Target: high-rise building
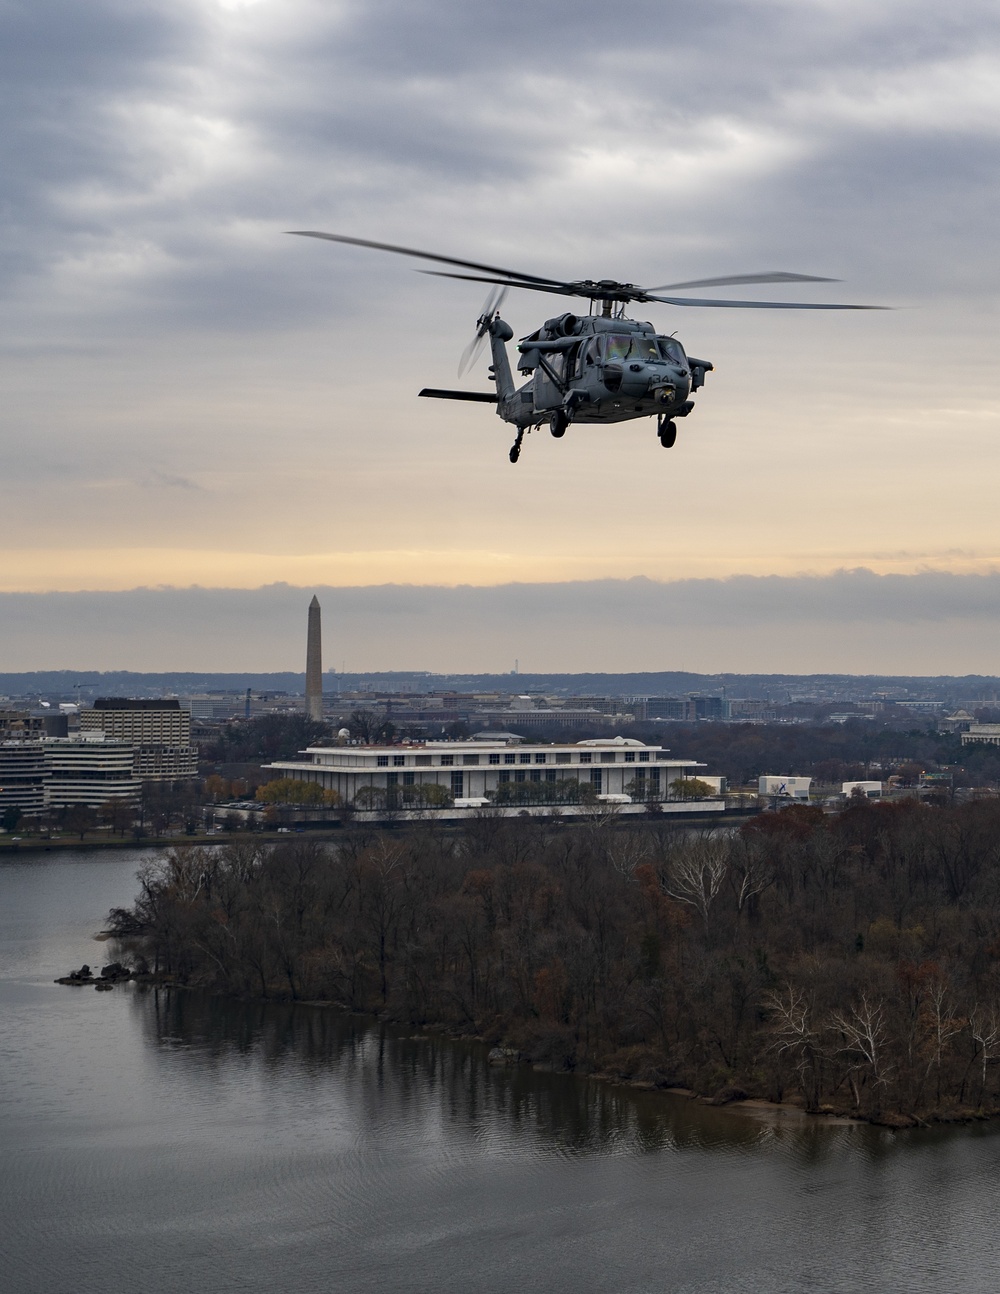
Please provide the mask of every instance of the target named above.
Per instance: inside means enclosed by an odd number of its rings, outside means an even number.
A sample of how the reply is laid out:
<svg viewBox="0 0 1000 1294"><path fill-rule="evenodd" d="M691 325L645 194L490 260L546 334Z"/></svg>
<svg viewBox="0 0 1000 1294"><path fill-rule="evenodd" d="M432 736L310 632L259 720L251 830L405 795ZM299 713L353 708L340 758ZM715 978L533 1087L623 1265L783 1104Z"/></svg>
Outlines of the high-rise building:
<svg viewBox="0 0 1000 1294"><path fill-rule="evenodd" d="M138 749L130 742L106 738L102 731L94 731L80 738L48 738L19 742L0 742L0 811L15 807L27 816L41 814L46 808L101 807L111 801L138 802L142 784L136 766Z"/></svg>
<svg viewBox="0 0 1000 1294"><path fill-rule="evenodd" d="M0 742L0 810L17 809L28 815L41 813L45 805L45 769L44 746L41 740Z"/></svg>
<svg viewBox="0 0 1000 1294"><path fill-rule="evenodd" d="M135 749L136 774L144 781L174 781L191 779L197 775L197 751L191 744L191 713L176 699L140 699L112 697L95 699L93 708L80 712L80 728L82 734L103 732L108 739L130 743Z"/></svg>
<svg viewBox="0 0 1000 1294"><path fill-rule="evenodd" d="M306 714L311 720L323 721L321 630L321 607L315 594L309 604L308 615L305 704Z"/></svg>
<svg viewBox="0 0 1000 1294"><path fill-rule="evenodd" d="M42 743L45 765L45 802L48 807L57 808L85 807L99 808L111 801L133 803L138 800L141 788L140 777L135 768L136 751L131 742L104 738L102 733L94 732L78 739L49 739Z"/></svg>

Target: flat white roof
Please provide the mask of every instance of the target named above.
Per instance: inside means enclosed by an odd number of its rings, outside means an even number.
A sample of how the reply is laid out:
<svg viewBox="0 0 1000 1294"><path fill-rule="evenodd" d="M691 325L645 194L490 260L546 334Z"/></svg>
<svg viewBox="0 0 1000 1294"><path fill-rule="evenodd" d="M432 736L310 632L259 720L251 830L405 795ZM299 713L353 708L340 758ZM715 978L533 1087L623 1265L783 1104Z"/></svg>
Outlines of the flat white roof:
<svg viewBox="0 0 1000 1294"><path fill-rule="evenodd" d="M490 749L504 750L514 743L507 740L491 740L485 738L476 740L437 741L429 740L387 745L367 745L347 743L343 745L306 747L306 753L348 750L357 753L384 754L402 754L407 752L425 750L435 752L480 752ZM571 751L581 749L624 749L663 750L670 749L658 744L647 744L637 739L617 736L612 738L595 738L566 743L543 741L520 740L517 744L518 749Z"/></svg>

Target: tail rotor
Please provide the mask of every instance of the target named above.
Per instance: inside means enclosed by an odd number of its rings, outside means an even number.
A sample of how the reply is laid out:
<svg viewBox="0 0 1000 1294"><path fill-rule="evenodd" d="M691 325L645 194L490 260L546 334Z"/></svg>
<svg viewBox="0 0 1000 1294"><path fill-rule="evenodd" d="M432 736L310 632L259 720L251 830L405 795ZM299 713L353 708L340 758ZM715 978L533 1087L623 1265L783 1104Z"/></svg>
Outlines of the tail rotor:
<svg viewBox="0 0 1000 1294"><path fill-rule="evenodd" d="M457 374L462 377L472 366L481 352L491 325L496 317L508 291L506 286L493 288L487 298L477 322L476 332L472 340L463 352Z"/></svg>

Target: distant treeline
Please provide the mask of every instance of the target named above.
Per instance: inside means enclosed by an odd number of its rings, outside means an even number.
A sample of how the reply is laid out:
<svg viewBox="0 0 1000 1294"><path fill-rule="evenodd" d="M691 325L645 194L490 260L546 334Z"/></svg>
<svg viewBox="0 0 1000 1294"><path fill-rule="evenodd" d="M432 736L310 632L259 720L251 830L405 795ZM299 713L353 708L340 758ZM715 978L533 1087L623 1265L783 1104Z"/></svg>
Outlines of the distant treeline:
<svg viewBox="0 0 1000 1294"><path fill-rule="evenodd" d="M902 773L904 780L915 781L920 771L934 771L946 766L956 771L956 784L973 786L1000 781L1000 748L986 745L962 747L958 734L939 734L921 727L906 732L858 720L836 725L765 724L739 725L708 723L691 724L642 723L631 726L628 733L648 742L665 746L675 755L705 763L707 775L724 775L733 787L755 782L761 774L812 776L817 782L837 786L844 781L872 777L885 781L891 773ZM269 714L225 726L203 752L206 759L219 762L292 759L308 745L331 738L333 729L299 714ZM392 740L393 726L371 711L360 707L344 717L353 736L372 741ZM564 728L540 729L531 739L571 741L593 736L597 728L583 727L576 731ZM449 736L468 737L468 725L452 724L446 728Z"/></svg>
<svg viewBox="0 0 1000 1294"><path fill-rule="evenodd" d="M433 673L424 671L328 672L323 685L329 693L365 690L432 692L443 690L462 692L495 691L512 694L534 691L572 695L629 696L674 696L692 692L721 693L724 688L730 696L780 699L784 690L828 695L866 697L894 688L930 700L975 700L1000 689L1000 678L992 676L861 676L842 674L701 674L684 671L577 673ZM0 673L0 694L19 696L61 694L75 700L77 686L85 695L149 695L163 692L246 691L304 693L305 675L301 672L92 671L58 670Z"/></svg>
<svg viewBox="0 0 1000 1294"><path fill-rule="evenodd" d="M271 847L243 837L218 848L177 849L144 868L135 908L112 912L112 927L136 957L162 976L244 997L320 1000L412 1024L480 1035L537 1063L662 1085L683 1085L720 1100L751 1094L893 1122L997 1109L1000 1072L1000 804L991 801L944 809L909 801L880 805L858 802L833 818L805 806L759 816L736 833L691 833L656 822L629 826L606 814L577 826L481 813L457 833L423 825L406 833L353 831L332 847L300 839Z"/></svg>
<svg viewBox="0 0 1000 1294"><path fill-rule="evenodd" d="M705 763L709 774L726 776L733 787L755 781L763 774L812 776L818 783L839 786L840 782L871 777L884 782L891 774L901 774L905 782L914 783L920 771L953 770L957 785L978 786L1000 781L1000 747L982 744L963 746L957 733L940 734L923 724L905 731L862 720L852 720L842 724L675 724L668 726L637 725L634 736L660 741L677 755Z"/></svg>

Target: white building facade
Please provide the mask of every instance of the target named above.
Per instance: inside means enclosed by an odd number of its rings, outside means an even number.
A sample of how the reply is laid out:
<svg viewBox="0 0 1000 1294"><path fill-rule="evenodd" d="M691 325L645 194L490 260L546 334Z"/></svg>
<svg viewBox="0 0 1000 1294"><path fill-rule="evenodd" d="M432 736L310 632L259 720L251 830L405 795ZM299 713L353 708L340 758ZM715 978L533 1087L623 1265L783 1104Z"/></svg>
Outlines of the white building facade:
<svg viewBox="0 0 1000 1294"><path fill-rule="evenodd" d="M842 783L842 795L848 798L858 795L863 796L868 799L874 799L881 798L883 791L883 785L881 781L869 780L851 781Z"/></svg>
<svg viewBox="0 0 1000 1294"><path fill-rule="evenodd" d="M135 768L135 750L130 743L105 740L101 733L79 738L46 738L40 741L0 743L0 809L16 808L29 817L50 809L81 807L99 808L111 801L138 803L142 784Z"/></svg>
<svg viewBox="0 0 1000 1294"><path fill-rule="evenodd" d="M45 767L44 793L46 807L57 808L85 807L98 809L110 801L137 802L141 791L141 782L135 770L135 750L129 742L106 740L96 734L85 738L49 739L42 743Z"/></svg>
<svg viewBox="0 0 1000 1294"><path fill-rule="evenodd" d="M39 814L44 811L46 770L43 745L41 741L10 741L0 743L0 812L15 808L25 815Z"/></svg>
<svg viewBox="0 0 1000 1294"><path fill-rule="evenodd" d="M696 777L704 765L691 760L671 759L668 750L629 738L617 737L562 745L500 740L433 742L412 745L311 747L297 760L277 761L264 767L274 777L318 783L324 790L336 792L343 803L366 808L386 799L405 808L408 804L453 802L455 807L471 809L482 805L575 804L597 801L644 805L652 801L691 808L701 803L708 811L724 809L724 800L684 801L672 784Z"/></svg>
<svg viewBox="0 0 1000 1294"><path fill-rule="evenodd" d="M763 797L791 798L797 800L808 801L810 796L811 777L804 777L780 775L763 775L759 777L758 794Z"/></svg>
<svg viewBox="0 0 1000 1294"><path fill-rule="evenodd" d="M972 723L961 735L961 742L962 746L978 744L1000 745L1000 724L988 723Z"/></svg>

